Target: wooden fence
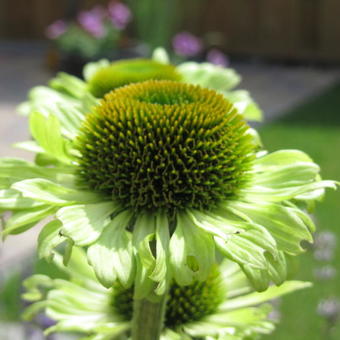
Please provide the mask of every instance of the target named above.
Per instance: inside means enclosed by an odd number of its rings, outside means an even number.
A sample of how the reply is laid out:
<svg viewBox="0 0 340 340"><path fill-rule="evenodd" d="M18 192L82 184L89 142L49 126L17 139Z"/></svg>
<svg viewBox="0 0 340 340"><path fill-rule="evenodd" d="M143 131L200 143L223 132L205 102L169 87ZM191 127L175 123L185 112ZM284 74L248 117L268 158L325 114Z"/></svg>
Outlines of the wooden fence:
<svg viewBox="0 0 340 340"><path fill-rule="evenodd" d="M226 52L244 55L259 55L273 57L293 59L310 59L340 62L340 0L183 0L183 5L180 10L186 12L185 28L202 35L208 31L216 31L221 32L224 40L223 42ZM0 38L19 39L42 38L45 27L53 21L72 11L71 4L85 7L89 7L95 4L107 2L107 0L15 0L0 0ZM171 0L158 0L162 1L173 1Z"/></svg>

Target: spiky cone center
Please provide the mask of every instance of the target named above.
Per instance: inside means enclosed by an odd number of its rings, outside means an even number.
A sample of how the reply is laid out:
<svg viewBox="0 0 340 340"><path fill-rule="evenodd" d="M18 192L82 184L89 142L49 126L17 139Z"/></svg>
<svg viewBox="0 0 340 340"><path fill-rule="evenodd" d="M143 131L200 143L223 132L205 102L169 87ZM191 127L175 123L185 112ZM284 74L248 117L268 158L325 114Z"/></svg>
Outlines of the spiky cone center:
<svg viewBox="0 0 340 340"><path fill-rule="evenodd" d="M142 83L130 85L109 93L87 118L82 128L77 144L81 156L79 160L79 173L82 181L94 189L110 195L125 206L140 210L150 210L163 209L172 210L188 208L207 209L215 206L220 200L233 198L248 180L248 174L253 158L253 144L251 136L247 133L248 127L241 116L223 96L213 91L196 86L168 81L150 81Z"/></svg>
<svg viewBox="0 0 340 340"><path fill-rule="evenodd" d="M214 268L206 281L197 281L188 286L180 286L174 282L171 286L169 292L167 299L165 317L165 322L164 326L172 329L183 325L187 323L200 320L205 316L213 314L224 300L226 295L225 285L223 285L220 274L216 268ZM120 316L123 320L130 321L133 313L133 287L127 289L122 287L118 282L114 286L111 305L115 314Z"/></svg>
<svg viewBox="0 0 340 340"><path fill-rule="evenodd" d="M156 61L148 59L133 59L131 60L125 60L111 63L109 66L99 69L91 78L88 83L89 91L98 98L102 98L106 94L115 89L128 84L141 82L149 80L168 80L177 81L181 80L181 76L173 65L160 63Z"/></svg>

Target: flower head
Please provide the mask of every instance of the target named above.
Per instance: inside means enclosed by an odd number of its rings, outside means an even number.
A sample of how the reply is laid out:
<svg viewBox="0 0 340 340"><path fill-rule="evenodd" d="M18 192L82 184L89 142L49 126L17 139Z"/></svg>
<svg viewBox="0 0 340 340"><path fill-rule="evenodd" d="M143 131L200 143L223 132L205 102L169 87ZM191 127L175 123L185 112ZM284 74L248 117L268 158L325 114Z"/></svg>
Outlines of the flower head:
<svg viewBox="0 0 340 340"><path fill-rule="evenodd" d="M198 54L202 51L203 47L202 41L199 38L188 32L181 32L176 35L173 39L172 44L175 51L177 55L188 57L196 56Z"/></svg>
<svg viewBox="0 0 340 340"><path fill-rule="evenodd" d="M213 91L186 84L167 81L150 81L121 88L108 94L94 112L88 116L79 136L77 147L81 155L79 162L81 178L92 188L110 195L124 206L136 209L159 209L212 208L222 200L236 196L247 180L251 162L254 157L252 137L247 132L248 128L242 118L222 96Z"/></svg>
<svg viewBox="0 0 340 340"><path fill-rule="evenodd" d="M165 323L161 340L182 339L195 339L212 340L219 339L223 335L225 339L245 339L258 333L270 333L274 327L268 319L271 307L263 303L277 297L296 290L308 287L307 283L295 281L287 282L280 287L272 287L265 293L254 293L246 278L236 265L228 261L224 261L221 265L214 267L204 282L195 281L191 285L182 287L173 282L170 289L166 307ZM128 332L131 326L133 288L123 288L117 281L112 287L106 289L100 285L86 261L86 255L76 247L68 267L63 266L60 257L57 253L55 259L61 269L65 271L70 277L69 281L58 279L53 280L46 276L37 275L26 280L25 284L28 289L24 296L28 300L37 302L30 306L25 313L25 318L30 319L36 313L43 310L58 323L47 330L47 335L53 332L78 331L90 337L86 339L107 339ZM42 287L46 287L47 295L43 292Z"/></svg>
<svg viewBox="0 0 340 340"><path fill-rule="evenodd" d="M78 20L81 26L88 32L95 37L98 38L102 37L105 33L105 28L103 22L104 15L104 11L102 7L98 6L97 6L92 9L88 11L82 11L78 16Z"/></svg>
<svg viewBox="0 0 340 340"><path fill-rule="evenodd" d="M132 15L130 10L124 3L114 1L109 4L108 10L110 18L115 27L119 29L120 30L124 29L131 20Z"/></svg>
<svg viewBox="0 0 340 340"><path fill-rule="evenodd" d="M141 82L147 80L172 80L176 81L182 78L173 65L167 65L146 59L133 59L131 60L125 60L114 62L106 66L99 68L90 78L88 82L89 91L96 97L101 98L107 93L119 87L133 83Z"/></svg>
<svg viewBox="0 0 340 340"><path fill-rule="evenodd" d="M46 32L46 36L50 39L56 39L66 32L68 26L65 21L61 20L58 20L56 21L47 27Z"/></svg>

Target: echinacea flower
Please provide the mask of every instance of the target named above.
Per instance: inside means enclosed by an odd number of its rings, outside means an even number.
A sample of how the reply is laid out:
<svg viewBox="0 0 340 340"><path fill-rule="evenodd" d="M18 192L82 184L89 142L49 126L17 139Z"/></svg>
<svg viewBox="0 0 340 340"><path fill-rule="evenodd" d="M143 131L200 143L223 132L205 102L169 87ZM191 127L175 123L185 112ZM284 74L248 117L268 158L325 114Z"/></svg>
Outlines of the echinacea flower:
<svg viewBox="0 0 340 340"><path fill-rule="evenodd" d="M174 36L172 43L175 53L181 56L190 57L195 56L201 52L203 48L203 44L200 38L199 38L188 32L180 32Z"/></svg>
<svg viewBox="0 0 340 340"><path fill-rule="evenodd" d="M149 81L122 87L106 95L97 106L88 106L83 110L74 104L62 107L57 103L40 113L34 111L30 116L30 127L34 141L21 145L37 153L36 162L31 163L15 159L0 159L0 209L14 212L5 223L4 235L23 232L48 217L52 220L42 230L39 240L39 256L51 256L59 244L66 243L65 262L73 245L88 247L88 259L102 284L109 288L117 279L125 288L135 284L135 296L142 298L151 294L164 295L173 279L180 285L189 285L196 280L205 281L216 262L216 254L224 256L238 264L257 290L265 290L271 282L281 284L286 278L286 254L296 255L302 252L301 240L312 241L313 222L300 207L320 198L326 187L335 187L334 181L320 181L319 168L305 153L294 150L283 150L268 154L264 151L258 152L249 128L243 118L221 94L198 86L170 81ZM58 117L64 118L64 124L59 123Z"/></svg>
<svg viewBox="0 0 340 340"><path fill-rule="evenodd" d="M50 39L56 39L66 32L68 26L67 25L65 21L61 20L57 20L47 27L46 32L46 36Z"/></svg>
<svg viewBox="0 0 340 340"><path fill-rule="evenodd" d="M289 281L278 287L271 287L264 293L255 293L244 275L234 263L226 260L214 267L205 281L195 281L190 285L182 287L172 281L166 306L164 328L162 332L161 340L189 340L198 338L204 340L236 340L249 339L258 334L269 334L274 328L274 324L267 319L271 309L270 305L265 303L277 297L310 286L307 282ZM25 312L25 318L30 319L38 312L45 311L48 316L57 322L47 330L45 334L64 332L80 332L88 340L99 340L112 339L121 335L120 339L128 339L131 325L133 294L133 288L123 288L119 282L115 282L111 288L104 288L97 280L92 269L87 263L85 254L79 249L75 248L68 266L63 266L61 257L56 253L55 260L59 267L69 276L69 280L61 279L53 279L43 275L35 275L26 280L24 284L28 290L23 296L28 300L34 302Z"/></svg>
<svg viewBox="0 0 340 340"><path fill-rule="evenodd" d="M149 59L134 59L130 60L124 60L115 62L105 67L101 67L88 81L88 88L91 94L98 98L103 98L105 94L119 87L133 83L149 80L171 80L178 81L181 79L181 75L176 70L175 66L163 64Z"/></svg>

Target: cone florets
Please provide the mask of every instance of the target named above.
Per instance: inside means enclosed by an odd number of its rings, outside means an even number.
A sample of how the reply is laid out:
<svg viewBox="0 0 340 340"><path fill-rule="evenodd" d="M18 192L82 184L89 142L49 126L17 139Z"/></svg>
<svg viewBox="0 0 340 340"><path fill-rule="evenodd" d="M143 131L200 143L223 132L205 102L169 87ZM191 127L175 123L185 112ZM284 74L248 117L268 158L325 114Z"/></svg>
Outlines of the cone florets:
<svg viewBox="0 0 340 340"><path fill-rule="evenodd" d="M78 148L81 154L79 162L81 179L92 188L110 195L125 206L137 209L156 209L160 208L171 209L192 208L203 209L212 207L220 200L233 197L245 183L252 158L253 145L251 137L247 133L248 126L227 100L220 94L197 86L168 81L149 81L143 83L135 84L113 91L104 98L99 106L87 118L78 139Z"/></svg>

